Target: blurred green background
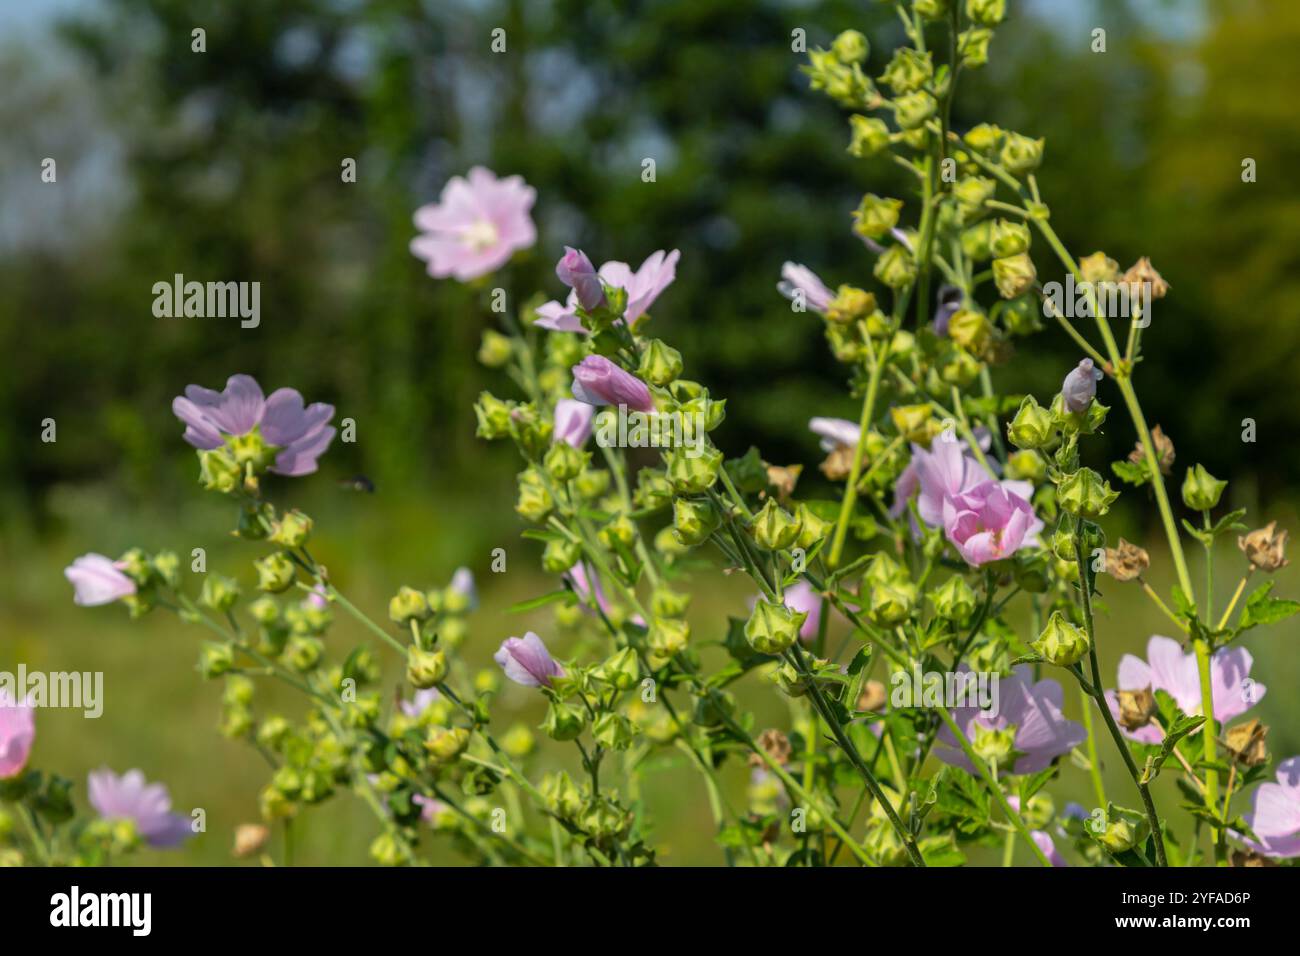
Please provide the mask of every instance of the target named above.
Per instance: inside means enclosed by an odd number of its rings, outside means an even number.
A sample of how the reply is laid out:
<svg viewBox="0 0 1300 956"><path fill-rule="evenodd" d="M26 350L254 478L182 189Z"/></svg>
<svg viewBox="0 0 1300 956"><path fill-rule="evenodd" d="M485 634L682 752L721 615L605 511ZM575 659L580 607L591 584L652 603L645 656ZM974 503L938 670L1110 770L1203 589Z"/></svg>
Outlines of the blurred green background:
<svg viewBox="0 0 1300 956"><path fill-rule="evenodd" d="M107 713L97 722L64 711L39 714L37 765L77 777L103 763L167 780L179 804L208 809L209 835L156 862L227 862L232 825L253 818L264 768L254 751L216 736L219 691L191 671L200 635L161 615L131 625L120 609L76 610L60 569L83 551L208 547L211 567L248 578L249 552L223 537L232 517L201 494L169 400L191 382L217 387L235 371L333 403L357 424L357 443L333 445L318 476L271 490L316 517L318 555L362 605L378 610L397 584L440 585L460 563L477 571L484 597L467 654L478 663L531 621L502 613L507 604L549 588L511 510L514 452L475 440L471 402L482 387L510 394L508 379L471 361L487 317L485 291L431 280L408 251L412 212L474 163L522 176L538 189L539 246L502 278L512 297L561 292L551 269L564 243L635 264L658 247L683 250L677 280L655 309L655 332L681 348L690 374L730 401L718 441L735 454L756 443L771 462L806 462L805 484L818 482L809 416L857 414L813 318L793 314L773 289L783 260L805 262L830 282L867 281L872 261L847 227L862 192L903 194L894 166L850 160L844 116L807 88L789 39L798 28L817 46L851 25L870 34L876 74L902 35L888 4L775 0L294 0L234 4L217 0L37 0L0 11L0 529L0 668L105 670ZM1294 103L1300 7L1286 0L1012 0L985 70L964 76L953 125L989 121L1049 139L1041 183L1061 237L1078 254L1101 248L1125 265L1147 254L1172 285L1146 335L1138 384L1148 416L1174 438L1182 467L1202 461L1258 525L1274 517L1293 527L1300 462L1300 405L1291 398L1300 360L1300 114ZM262 325L243 330L235 320L154 318L152 285L180 272L190 279L260 281ZM650 790L673 863L717 861L704 794L690 770L668 767ZM1273 751L1300 752L1294 626L1251 638ZM364 811L344 800L307 817L299 862L360 862L373 831ZM1051 393L1077 357L1063 334L1035 336L994 378L1003 390ZM1105 667L1162 629L1157 611L1112 584L1103 634ZM1154 583L1168 583L1153 513L1135 493L1109 528L1151 548ZM717 633L748 595L730 580L696 608L695 633ZM1091 462L1101 467L1132 447L1132 432L1117 414ZM774 724L789 724L783 702L761 689L749 697ZM1053 792L1085 800L1085 776L1067 767ZM1232 591L1240 555L1221 555L1219 607ZM337 481L362 472L376 483L374 496L341 490ZM490 575L489 552L508 549L511 573ZM345 621L334 630L341 648L362 636ZM57 184L39 181L44 157L57 159ZM356 159L357 183L340 182L340 162ZM191 53L192 28L205 29L207 53ZM1241 182L1243 159L1257 161L1258 182ZM656 159L657 182L641 182L643 158ZM746 774L736 765L725 776L739 797ZM1258 441L1241 442L1242 419L1257 422ZM507 52L490 51L494 28L506 30ZM530 696L509 691L503 708L526 707ZM1095 28L1106 29L1106 52L1090 51ZM40 441L46 418L57 422L57 442ZM1300 593L1288 568L1277 591Z"/></svg>

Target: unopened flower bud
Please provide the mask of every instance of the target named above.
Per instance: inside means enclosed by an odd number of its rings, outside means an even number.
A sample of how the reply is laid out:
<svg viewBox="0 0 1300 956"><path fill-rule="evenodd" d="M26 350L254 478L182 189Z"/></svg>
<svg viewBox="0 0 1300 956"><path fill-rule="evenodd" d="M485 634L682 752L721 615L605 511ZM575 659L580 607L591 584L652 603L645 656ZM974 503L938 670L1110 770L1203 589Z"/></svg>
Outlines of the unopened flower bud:
<svg viewBox="0 0 1300 956"><path fill-rule="evenodd" d="M851 65L865 61L869 51L869 45L866 37L859 31L850 29L842 32L832 41L831 50L838 60L845 65Z"/></svg>
<svg viewBox="0 0 1300 956"><path fill-rule="evenodd" d="M483 390L474 406L477 423L476 436L491 440L505 437L509 434L511 424L510 405L494 396L489 392Z"/></svg>
<svg viewBox="0 0 1300 956"><path fill-rule="evenodd" d="M1037 639L1031 643L1031 647L1049 663L1067 668L1080 660L1088 651L1089 643L1086 633L1080 628L1067 621L1060 611L1054 611Z"/></svg>
<svg viewBox="0 0 1300 956"><path fill-rule="evenodd" d="M1207 511L1216 507L1228 482L1215 479L1202 465L1198 464L1193 468L1188 470L1182 488L1182 498L1187 507L1199 511Z"/></svg>
<svg viewBox="0 0 1300 956"><path fill-rule="evenodd" d="M518 475L519 491L515 511L526 519L535 523L543 521L553 508L553 500L540 476L530 468Z"/></svg>
<svg viewBox="0 0 1300 956"><path fill-rule="evenodd" d="M873 621L882 626L889 627L899 624L908 619L915 604L917 595L916 586L910 582L898 581L892 583L874 586L870 592L869 615Z"/></svg>
<svg viewBox="0 0 1300 956"><path fill-rule="evenodd" d="M620 513L604 525L598 533L598 539L601 544L613 551L619 551L619 545L630 550L638 537L638 530L636 525L628 515Z"/></svg>
<svg viewBox="0 0 1300 956"><path fill-rule="evenodd" d="M640 508L653 510L667 506L672 500L672 488L667 479L665 471L657 468L642 468L637 474L637 487L633 497L634 503Z"/></svg>
<svg viewBox="0 0 1300 956"><path fill-rule="evenodd" d="M294 582L296 574L294 564L281 552L277 552L253 562L258 575L258 589L276 594L287 590Z"/></svg>
<svg viewBox="0 0 1300 956"><path fill-rule="evenodd" d="M631 647L625 647L616 652L595 668L592 672L592 678L610 685L619 690L627 690L636 685L640 677L640 666L636 650Z"/></svg>
<svg viewBox="0 0 1300 956"><path fill-rule="evenodd" d="M565 770L555 774L545 776L539 789L546 803L547 809L561 819L570 820L581 811L583 801L579 790Z"/></svg>
<svg viewBox="0 0 1300 956"><path fill-rule="evenodd" d="M715 448L708 448L699 453L694 453L689 449L680 448L673 451L669 456L667 470L667 477L675 493L681 495L694 495L703 494L716 482L723 459L722 452Z"/></svg>
<svg viewBox="0 0 1300 956"><path fill-rule="evenodd" d="M683 360L680 352L658 339L654 339L649 342L641 356L638 372L641 378L657 386L667 386L681 375L683 368Z"/></svg>
<svg viewBox="0 0 1300 956"><path fill-rule="evenodd" d="M890 141L889 128L885 122L877 118L855 114L850 117L851 139L848 152L859 159L876 155L888 149Z"/></svg>
<svg viewBox="0 0 1300 956"><path fill-rule="evenodd" d="M984 65L988 62L988 49L993 36L993 31L986 27L971 27L961 32L957 38L957 50L963 68L977 68Z"/></svg>
<svg viewBox="0 0 1300 956"><path fill-rule="evenodd" d="M1007 333L1014 336L1026 336L1041 330L1043 327L1041 310L1035 297L1028 295L1024 295L1013 299L1003 301L998 316Z"/></svg>
<svg viewBox="0 0 1300 956"><path fill-rule="evenodd" d="M577 477L589 463L590 455L565 442L553 442L545 453L543 465L548 475L557 482L568 481Z"/></svg>
<svg viewBox="0 0 1300 956"><path fill-rule="evenodd" d="M283 657L290 667L301 673L306 673L316 669L324 653L324 646L322 641L316 637L300 636L295 635L286 642Z"/></svg>
<svg viewBox="0 0 1300 956"><path fill-rule="evenodd" d="M201 646L198 668L203 677L211 679L221 676L229 671L233 666L233 649L229 644L210 642L206 642Z"/></svg>
<svg viewBox="0 0 1300 956"><path fill-rule="evenodd" d="M1108 513L1110 506L1119 496L1099 474L1090 468L1081 468L1060 480L1057 491L1057 501L1062 510L1074 515L1086 518L1098 518Z"/></svg>
<svg viewBox="0 0 1300 956"><path fill-rule="evenodd" d="M984 313L971 309L962 308L956 311L949 320L948 329L949 337L973 355L983 355L990 345L993 329Z"/></svg>
<svg viewBox="0 0 1300 956"><path fill-rule="evenodd" d="M485 366L491 368L501 368L509 362L513 355L513 344L508 337L492 329L483 331L480 347L477 354L478 360Z"/></svg>
<svg viewBox="0 0 1300 956"><path fill-rule="evenodd" d="M930 593L929 598L938 616L955 624L961 624L969 620L974 613L977 605L977 595L961 575L953 575L940 587Z"/></svg>
<svg viewBox="0 0 1300 956"><path fill-rule="evenodd" d="M312 519L301 511L295 509L285 513L275 525L269 540L273 543L289 549L301 547L309 538L313 525Z"/></svg>
<svg viewBox="0 0 1300 956"><path fill-rule="evenodd" d="M895 119L902 130L917 130L936 114L937 104L936 98L924 89L898 96L895 102Z"/></svg>
<svg viewBox="0 0 1300 956"><path fill-rule="evenodd" d="M563 742L575 739L581 734L586 720L584 711L579 707L560 701L552 701L549 706L542 727L543 731L554 740Z"/></svg>
<svg viewBox="0 0 1300 956"><path fill-rule="evenodd" d="M238 583L233 579L214 573L206 575L199 597L200 604L220 614L224 614L234 606L240 595L240 589Z"/></svg>
<svg viewBox="0 0 1300 956"><path fill-rule="evenodd" d="M1268 572L1276 571L1289 563L1285 555L1288 531L1277 532L1277 522L1273 521L1267 525L1238 538L1238 545L1253 568Z"/></svg>
<svg viewBox="0 0 1300 956"><path fill-rule="evenodd" d="M1050 444L1055 434L1055 428L1050 411L1039 405L1032 395L1027 395L1023 400L1016 414L1008 427L1008 437L1011 443L1020 449L1041 449Z"/></svg>
<svg viewBox="0 0 1300 956"><path fill-rule="evenodd" d="M990 244L992 231L992 220L987 220L977 223L963 230L960 239L963 253L966 257L974 262L982 262L990 259L992 255Z"/></svg>
<svg viewBox="0 0 1300 956"><path fill-rule="evenodd" d="M752 649L763 654L778 655L793 646L807 617L807 613L795 611L781 604L773 604L761 599L756 602L744 629L745 636Z"/></svg>
<svg viewBox="0 0 1300 956"><path fill-rule="evenodd" d="M1030 247L1030 233L1027 225L1021 222L1014 222L999 218L993 224L990 234L990 251L995 258L1000 258L1018 255L1027 252Z"/></svg>
<svg viewBox="0 0 1300 956"><path fill-rule="evenodd" d="M910 285L916 279L917 267L915 260L905 247L900 244L891 245L878 259L873 269L873 275L885 285L892 289L898 290Z"/></svg>
<svg viewBox="0 0 1300 956"><path fill-rule="evenodd" d="M1046 476L1046 463L1042 456L1032 449L1025 449L1013 453L1007 457L1006 472L1007 477L1016 480L1026 480L1036 484L1042 482Z"/></svg>
<svg viewBox="0 0 1300 956"><path fill-rule="evenodd" d="M440 649L424 650L412 645L407 652L407 679L416 688L425 689L435 686L445 679L448 669L448 664L445 652Z"/></svg>
<svg viewBox="0 0 1300 956"><path fill-rule="evenodd" d="M791 515L777 504L775 499L769 497L763 507L754 517L751 531L757 543L767 550L776 551L788 549L797 541L801 528L799 522Z"/></svg>
<svg viewBox="0 0 1300 956"><path fill-rule="evenodd" d="M974 222L984 213L986 201L994 197L996 190L995 180L976 176L967 176L955 183L952 192L960 211L963 222ZM992 234L991 230L988 237L991 243Z"/></svg>
<svg viewBox="0 0 1300 956"><path fill-rule="evenodd" d="M800 528L799 535L795 544L806 551L811 549L826 538L832 527L831 522L818 517L806 503L801 502L796 509L794 516Z"/></svg>
<svg viewBox="0 0 1300 956"><path fill-rule="evenodd" d="M1144 841L1150 833L1150 826L1146 816L1141 812L1111 805L1107 808L1105 830L1095 838L1111 853L1121 853L1131 850Z"/></svg>
<svg viewBox="0 0 1300 956"><path fill-rule="evenodd" d="M1006 0L966 0L966 8L967 16L974 22L986 26L997 26L1005 17Z"/></svg>
<svg viewBox="0 0 1300 956"><path fill-rule="evenodd" d="M596 269L586 254L580 250L566 246L564 255L556 265L556 276L567 286L573 289L582 308L588 311L593 310L605 303L605 293L599 276Z"/></svg>
<svg viewBox="0 0 1300 956"><path fill-rule="evenodd" d="M653 618L647 638L647 643L652 652L659 658L670 658L685 650L689 636L689 626L686 621L678 618Z"/></svg>
<svg viewBox="0 0 1300 956"><path fill-rule="evenodd" d="M466 728L431 727L424 742L424 748L435 764L446 764L455 760L467 749L471 732Z"/></svg>
<svg viewBox="0 0 1300 956"><path fill-rule="evenodd" d="M674 518L673 531L676 540L684 545L690 546L697 545L707 540L720 523L721 518L712 502L705 499L696 499L676 498L673 503Z"/></svg>
<svg viewBox="0 0 1300 956"><path fill-rule="evenodd" d="M897 225L903 204L902 200L878 196L874 194L866 194L863 198L859 206L853 213L854 226L853 231L864 238L880 239Z"/></svg>
<svg viewBox="0 0 1300 956"><path fill-rule="evenodd" d="M1079 272L1083 281L1098 285L1104 283L1116 281L1119 277L1119 266L1117 262L1107 256L1104 252L1099 251L1079 259Z"/></svg>
<svg viewBox="0 0 1300 956"><path fill-rule="evenodd" d="M1013 299L1032 289L1037 277L1036 270L1032 260L1026 252L1021 254L1003 258L995 258L992 265L995 284L1004 299Z"/></svg>
<svg viewBox="0 0 1300 956"><path fill-rule="evenodd" d="M651 600L652 612L659 617L678 618L684 616L691 602L692 595L688 592L675 591L665 586L660 586L654 590Z"/></svg>
<svg viewBox="0 0 1300 956"><path fill-rule="evenodd" d="M1062 385L1061 394L1065 408L1072 413L1081 414L1087 411L1096 394L1096 382L1102 378L1102 372L1095 368L1092 358L1084 358L1065 378Z"/></svg>
<svg viewBox="0 0 1300 956"><path fill-rule="evenodd" d="M905 94L921 89L933 75L933 64L929 53L921 53L909 47L899 47L894 53L884 72L878 79L898 94Z"/></svg>
<svg viewBox="0 0 1300 956"><path fill-rule="evenodd" d="M426 620L432 613L425 593L404 585L399 590L389 601L389 618L395 623L401 626L407 626L411 620L421 621Z"/></svg>
<svg viewBox="0 0 1300 956"><path fill-rule="evenodd" d="M541 559L543 569L549 573L562 574L575 564L581 555L581 544L564 537L559 537L548 540Z"/></svg>
<svg viewBox="0 0 1300 956"><path fill-rule="evenodd" d="M617 750L626 750L635 740L635 732L629 720L620 713L606 712L598 716L592 725L592 737L599 744L608 749Z"/></svg>
<svg viewBox="0 0 1300 956"><path fill-rule="evenodd" d="M974 127L965 134L964 141L971 149L979 153L987 155L1001 148L1007 133L994 124L981 123Z"/></svg>
<svg viewBox="0 0 1300 956"><path fill-rule="evenodd" d="M847 284L838 287L836 295L828 304L825 314L827 321L844 324L856 322L877 311L875 294Z"/></svg>
<svg viewBox="0 0 1300 956"><path fill-rule="evenodd" d="M1001 164L1015 176L1023 176L1037 169L1041 162L1045 143L1044 139L1033 139L1014 132L1006 132L1000 154Z"/></svg>
<svg viewBox="0 0 1300 956"><path fill-rule="evenodd" d="M152 569L164 583L173 588L179 587L179 560L174 551L162 551L155 554L149 562Z"/></svg>

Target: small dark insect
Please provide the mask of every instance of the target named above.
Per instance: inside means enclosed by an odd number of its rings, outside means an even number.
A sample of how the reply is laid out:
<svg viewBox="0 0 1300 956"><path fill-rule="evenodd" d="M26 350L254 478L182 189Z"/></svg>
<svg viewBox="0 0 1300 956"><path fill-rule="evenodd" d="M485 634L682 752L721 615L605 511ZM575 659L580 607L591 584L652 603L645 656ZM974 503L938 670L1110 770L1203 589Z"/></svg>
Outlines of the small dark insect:
<svg viewBox="0 0 1300 956"><path fill-rule="evenodd" d="M374 483L365 475L359 474L340 482L340 487L350 490L370 493L374 493L376 489Z"/></svg>

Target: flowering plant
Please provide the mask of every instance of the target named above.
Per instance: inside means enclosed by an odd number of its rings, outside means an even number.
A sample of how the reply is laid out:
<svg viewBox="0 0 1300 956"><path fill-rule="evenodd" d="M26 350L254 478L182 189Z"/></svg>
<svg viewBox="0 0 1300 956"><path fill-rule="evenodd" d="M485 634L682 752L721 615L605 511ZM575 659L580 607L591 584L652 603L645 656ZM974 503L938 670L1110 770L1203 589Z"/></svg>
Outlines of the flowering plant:
<svg viewBox="0 0 1300 956"><path fill-rule="evenodd" d="M418 863L438 835L479 863L641 865L658 860L653 811L639 784L658 754L677 751L699 775L723 858L738 865L956 865L984 846L1036 864L1165 865L1286 859L1300 855L1299 757L1270 770L1262 724L1229 724L1262 698L1242 636L1300 611L1251 579L1285 565L1286 532L1272 524L1238 538L1246 566L1227 606L1215 608L1213 548L1245 515L1219 507L1226 485L1198 465L1185 472L1181 518L1166 486L1176 460L1172 440L1148 424L1134 387L1153 304L1170 290L1146 258L1124 271L1101 251L1078 259L1059 240L1035 176L1045 142L984 123L959 134L948 121L959 76L984 64L1005 0L918 0L895 4L909 39L871 78L867 38L850 30L808 56L810 83L850 111L850 154L903 168L916 190L906 199L867 194L851 222L874 261L873 283L827 285L807 266L787 262L778 285L796 314L814 314L861 407L857 421L819 417L810 423L827 455L819 470L842 490L831 500L798 495L801 466L769 463L756 448L729 456L713 439L727 402L687 376L685 356L654 334L650 311L673 284L679 253L656 250L637 269L566 247L555 268L560 298L537 297L482 336L481 362L507 371L521 392L512 399L483 392L474 406L480 438L513 442L522 457L516 508L555 588L515 610L554 609L554 629L500 637L496 673L472 673L459 656L477 598L466 571L441 588L399 587L380 622L349 600L308 550L313 520L263 496L263 475L308 476L331 443L333 408L236 374L221 393L192 385L173 407L200 459L200 482L236 507L238 536L262 549L252 601L234 579L210 572L192 596L171 553L83 556L67 570L79 603L169 610L213 633L199 660L204 677L225 680L222 731L261 749L273 769L260 803L266 823L286 820L343 790L356 792L377 818L371 855L382 864ZM477 167L414 217L422 233L410 246L435 278L479 282L536 241L532 188ZM1158 511L1177 584L1164 596L1144 579L1152 557L1104 528L1119 493L1103 471L1085 464L1090 437L1104 427L1133 428L1135 452L1108 470ZM30 711L12 702L0 711L0 792L30 819L30 851L51 856L47 833L73 817L66 786L60 820L26 763L33 733ZM1112 690L1098 663L1097 595L1112 583L1139 588L1168 620L1174 637L1151 636L1146 660L1125 656ZM1084 355L1053 396L1000 394L994 377L1019 342L1044 330L1048 318ZM133 773L92 777L91 802L159 846L179 836L165 795ZM698 634L687 620L693 590L718 573L748 577L755 595L720 634ZM405 663L411 696L386 709L373 648L334 649L324 640L337 611L354 618ZM544 733L571 757L545 767L527 727L492 727L502 678L545 700ZM307 710L296 718L254 711L254 678L278 679L303 693ZM1067 307L1038 280L1035 235L1077 290L1082 308ZM757 689L789 700L789 726L763 728L740 700ZM1059 807L1047 792L1067 758L1088 773L1092 793ZM1123 793L1106 791L1102 754L1116 754L1130 777ZM1192 541L1206 549L1207 582L1194 587L1183 547ZM1156 805L1152 783L1174 776L1185 803ZM724 778L743 765L749 786L738 806ZM1076 696L1080 721L1065 716L1067 689Z"/></svg>

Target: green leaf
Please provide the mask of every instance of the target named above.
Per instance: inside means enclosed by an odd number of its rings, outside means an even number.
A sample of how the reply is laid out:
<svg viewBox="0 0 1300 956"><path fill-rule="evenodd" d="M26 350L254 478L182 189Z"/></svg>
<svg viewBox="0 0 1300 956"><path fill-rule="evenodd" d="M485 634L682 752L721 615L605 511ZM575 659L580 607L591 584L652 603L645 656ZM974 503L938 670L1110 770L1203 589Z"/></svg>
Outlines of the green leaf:
<svg viewBox="0 0 1300 956"><path fill-rule="evenodd" d="M1020 781L1019 792L1020 804L1022 808L1027 807L1029 800L1058 774L1059 767L1053 766L1040 772L1022 777Z"/></svg>
<svg viewBox="0 0 1300 956"><path fill-rule="evenodd" d="M1300 611L1300 602L1288 599L1272 598L1270 594L1275 582L1270 580L1252 592L1246 602L1237 626L1238 633L1259 625L1275 623L1290 617Z"/></svg>
<svg viewBox="0 0 1300 956"><path fill-rule="evenodd" d="M560 589L537 597L519 602L507 608L507 613L521 613L529 611L557 602L564 602L570 605L577 602L577 596L571 591L567 589Z"/></svg>
<svg viewBox="0 0 1300 956"><path fill-rule="evenodd" d="M1204 716L1189 716L1180 714L1167 729L1159 751L1156 755L1149 758L1143 774L1143 782L1148 783L1156 777L1165 763L1173 754L1178 742L1201 726L1206 721Z"/></svg>
<svg viewBox="0 0 1300 956"><path fill-rule="evenodd" d="M1125 460L1112 462L1111 469L1124 482L1137 486L1141 486L1149 481L1149 473L1144 463L1135 463Z"/></svg>

